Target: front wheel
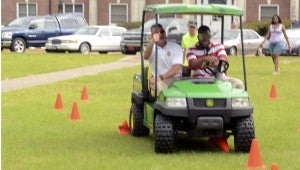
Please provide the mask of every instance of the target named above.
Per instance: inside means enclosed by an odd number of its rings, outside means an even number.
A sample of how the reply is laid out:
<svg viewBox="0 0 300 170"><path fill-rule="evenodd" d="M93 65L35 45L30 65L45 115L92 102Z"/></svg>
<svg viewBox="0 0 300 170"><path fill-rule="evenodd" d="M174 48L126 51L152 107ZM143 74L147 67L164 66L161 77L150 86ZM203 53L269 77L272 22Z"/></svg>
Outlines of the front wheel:
<svg viewBox="0 0 300 170"><path fill-rule="evenodd" d="M150 130L146 127L143 124L143 105L139 105L134 103L133 102L130 110L129 119L129 127L133 136L149 136Z"/></svg>
<svg viewBox="0 0 300 170"><path fill-rule="evenodd" d="M175 132L173 122L168 118L161 114L157 114L155 118L155 125L154 129L155 139L155 152L160 153L172 153L174 149L175 141Z"/></svg>
<svg viewBox="0 0 300 170"><path fill-rule="evenodd" d="M88 54L89 53L91 49L89 44L87 43L82 43L79 48L79 51L83 54Z"/></svg>
<svg viewBox="0 0 300 170"><path fill-rule="evenodd" d="M250 117L240 118L236 120L234 127L234 143L235 151L238 152L249 152L250 150L252 139L255 138L254 120L253 119L251 115Z"/></svg>
<svg viewBox="0 0 300 170"><path fill-rule="evenodd" d="M229 55L234 56L238 55L237 54L237 48L233 46L234 47L230 47L229 51Z"/></svg>
<svg viewBox="0 0 300 170"><path fill-rule="evenodd" d="M26 46L26 45L25 41L21 38L15 38L12 43L10 50L18 53L22 53L25 52Z"/></svg>

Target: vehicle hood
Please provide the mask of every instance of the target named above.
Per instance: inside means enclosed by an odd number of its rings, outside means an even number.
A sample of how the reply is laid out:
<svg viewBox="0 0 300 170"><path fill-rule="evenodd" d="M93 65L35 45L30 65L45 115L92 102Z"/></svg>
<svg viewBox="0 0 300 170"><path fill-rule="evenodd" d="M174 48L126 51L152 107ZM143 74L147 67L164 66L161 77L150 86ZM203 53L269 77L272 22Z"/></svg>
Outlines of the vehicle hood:
<svg viewBox="0 0 300 170"><path fill-rule="evenodd" d="M66 35L64 36L60 36L48 38L48 40L58 39L59 40L83 40L95 38L95 35Z"/></svg>
<svg viewBox="0 0 300 170"><path fill-rule="evenodd" d="M238 39L224 39L223 41L223 45L226 47L235 46L239 44L240 44L240 40ZM221 43L222 42L218 39L211 39L211 42L217 42Z"/></svg>
<svg viewBox="0 0 300 170"><path fill-rule="evenodd" d="M141 28L136 28L134 29L130 29L123 33L124 34L130 34L128 35L135 34L141 34ZM150 35L150 31L148 30L144 30L145 33L149 33Z"/></svg>
<svg viewBox="0 0 300 170"><path fill-rule="evenodd" d="M3 27L1 28L1 32L15 32L24 30L28 29L26 27L14 26L5 26L7 27Z"/></svg>
<svg viewBox="0 0 300 170"><path fill-rule="evenodd" d="M206 79L209 81L200 81L196 79L191 79L189 80L181 80L173 82L173 84L167 89L162 91L163 94L164 92L164 96L171 97L175 97L196 98L222 98L241 97L248 97L248 95L246 91L242 89L237 89L233 88L230 81L228 80L218 80Z"/></svg>
<svg viewBox="0 0 300 170"><path fill-rule="evenodd" d="M290 44L292 48L297 47L299 47L300 45L300 39L298 38L289 38ZM287 49L288 46L285 40L284 43L284 47L286 47Z"/></svg>

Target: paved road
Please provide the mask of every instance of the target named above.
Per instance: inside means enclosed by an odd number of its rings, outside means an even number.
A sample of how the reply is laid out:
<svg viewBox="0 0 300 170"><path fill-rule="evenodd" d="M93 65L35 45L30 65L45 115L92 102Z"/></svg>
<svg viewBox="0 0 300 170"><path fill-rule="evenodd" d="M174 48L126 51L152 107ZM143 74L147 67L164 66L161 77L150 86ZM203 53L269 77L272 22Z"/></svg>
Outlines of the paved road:
<svg viewBox="0 0 300 170"><path fill-rule="evenodd" d="M117 61L109 63L79 68L72 69L68 70L49 73L35 75L26 77L16 78L14 79L1 81L1 93L17 90L34 86L47 84L50 83L61 81L87 75L94 75L105 71L121 69L125 67L129 67L139 65L140 63L140 58L136 55L129 55Z"/></svg>

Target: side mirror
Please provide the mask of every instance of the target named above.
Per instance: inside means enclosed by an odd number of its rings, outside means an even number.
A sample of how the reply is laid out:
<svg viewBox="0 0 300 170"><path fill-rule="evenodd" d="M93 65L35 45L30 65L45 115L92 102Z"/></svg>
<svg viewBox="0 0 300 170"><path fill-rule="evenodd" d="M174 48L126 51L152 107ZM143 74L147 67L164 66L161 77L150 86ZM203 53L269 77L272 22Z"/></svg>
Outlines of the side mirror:
<svg viewBox="0 0 300 170"><path fill-rule="evenodd" d="M34 24L30 24L29 29L34 29L38 27L37 24L33 23Z"/></svg>

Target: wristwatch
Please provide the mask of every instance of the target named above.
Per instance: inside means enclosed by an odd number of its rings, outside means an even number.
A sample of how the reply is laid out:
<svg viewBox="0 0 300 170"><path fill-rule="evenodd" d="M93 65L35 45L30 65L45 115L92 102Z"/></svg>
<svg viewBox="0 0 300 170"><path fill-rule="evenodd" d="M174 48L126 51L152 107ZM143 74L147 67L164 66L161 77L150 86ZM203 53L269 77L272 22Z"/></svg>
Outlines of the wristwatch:
<svg viewBox="0 0 300 170"><path fill-rule="evenodd" d="M165 78L161 75L159 75L159 78L162 80Z"/></svg>

